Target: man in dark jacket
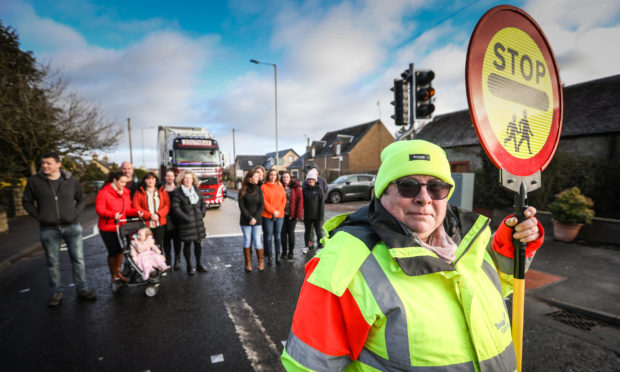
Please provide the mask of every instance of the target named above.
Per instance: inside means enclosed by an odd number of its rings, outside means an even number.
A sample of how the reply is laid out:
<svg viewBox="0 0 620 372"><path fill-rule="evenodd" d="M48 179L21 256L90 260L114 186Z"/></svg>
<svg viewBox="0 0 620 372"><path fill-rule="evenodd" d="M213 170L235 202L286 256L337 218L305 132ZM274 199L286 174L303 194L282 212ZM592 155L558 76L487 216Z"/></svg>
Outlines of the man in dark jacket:
<svg viewBox="0 0 620 372"><path fill-rule="evenodd" d="M61 240L64 239L67 245L73 268L73 276L78 298L92 300L96 298L95 292L88 288L86 280L82 238L82 228L78 220L79 215L85 207L85 200L80 186L76 178L69 172L61 169L61 162L59 156L54 153L47 153L42 156L40 173L30 177L25 189L22 202L24 209L40 223L40 233L41 243L45 251L48 270L49 283L52 294L48 303L50 307L58 306L62 300L63 293L60 268L60 250Z"/></svg>
<svg viewBox="0 0 620 372"><path fill-rule="evenodd" d="M121 171L128 179L126 186L130 191L130 197L133 201L133 197L137 190L139 189L140 183L137 177L134 173L134 169L132 163L128 162L129 161L124 161L121 165Z"/></svg>

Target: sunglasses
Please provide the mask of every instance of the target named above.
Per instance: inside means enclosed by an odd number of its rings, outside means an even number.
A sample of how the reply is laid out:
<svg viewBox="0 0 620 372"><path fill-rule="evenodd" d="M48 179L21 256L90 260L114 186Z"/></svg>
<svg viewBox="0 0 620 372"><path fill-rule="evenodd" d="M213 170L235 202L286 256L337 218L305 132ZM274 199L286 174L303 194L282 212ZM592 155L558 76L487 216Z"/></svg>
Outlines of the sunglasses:
<svg viewBox="0 0 620 372"><path fill-rule="evenodd" d="M405 198L412 198L418 195L422 188L422 186L426 186L429 196L434 200L442 200L447 197L453 185L440 181L431 181L427 183L422 183L417 180L418 179L406 178L392 182L397 185L398 193Z"/></svg>

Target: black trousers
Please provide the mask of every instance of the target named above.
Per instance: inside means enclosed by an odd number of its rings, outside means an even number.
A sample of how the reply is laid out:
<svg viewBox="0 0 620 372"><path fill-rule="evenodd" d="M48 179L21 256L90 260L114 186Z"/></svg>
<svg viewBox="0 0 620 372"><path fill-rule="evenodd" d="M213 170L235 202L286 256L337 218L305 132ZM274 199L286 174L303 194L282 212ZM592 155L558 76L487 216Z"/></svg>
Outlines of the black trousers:
<svg viewBox="0 0 620 372"><path fill-rule="evenodd" d="M183 244L183 250L186 261L188 267L191 267L191 246L193 242L194 248L194 254L196 261L196 266L201 265L201 254L202 252L201 241L184 241Z"/></svg>
<svg viewBox="0 0 620 372"><path fill-rule="evenodd" d="M312 229L313 227L317 237L317 246L320 240L323 236L323 231L321 225L322 219L319 218L315 219L304 219L305 230L304 237L304 242L308 248L312 246L312 242L313 234Z"/></svg>
<svg viewBox="0 0 620 372"><path fill-rule="evenodd" d="M292 253L294 248L295 242L295 229L297 221L296 219L289 216L285 216L283 221L283 225L281 235L282 254L285 255L287 252L287 248L289 253Z"/></svg>
<svg viewBox="0 0 620 372"><path fill-rule="evenodd" d="M123 252L123 249L120 243L116 232L106 231L99 231L100 235L108 252L108 257L114 257ZM121 239L125 239L124 237Z"/></svg>
<svg viewBox="0 0 620 372"><path fill-rule="evenodd" d="M158 226L156 227L152 227L150 228L153 234L153 238L157 246L161 249L163 248L163 243L165 231L166 226Z"/></svg>
<svg viewBox="0 0 620 372"><path fill-rule="evenodd" d="M174 246L175 260L179 260L181 253L181 242L176 233L176 229L171 229L169 230L165 227L163 242L163 247L165 254L166 259L168 264L171 264L171 257L172 249Z"/></svg>

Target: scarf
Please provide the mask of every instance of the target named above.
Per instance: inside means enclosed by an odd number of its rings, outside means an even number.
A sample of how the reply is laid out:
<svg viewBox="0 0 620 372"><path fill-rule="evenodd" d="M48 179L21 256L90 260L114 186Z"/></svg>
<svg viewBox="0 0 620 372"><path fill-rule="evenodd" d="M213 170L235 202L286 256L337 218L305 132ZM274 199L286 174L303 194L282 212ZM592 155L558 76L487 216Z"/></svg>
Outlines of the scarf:
<svg viewBox="0 0 620 372"><path fill-rule="evenodd" d="M181 189L185 196L189 198L190 202L190 204L195 204L199 201L199 197L195 191L194 187L187 188L183 185L181 185Z"/></svg>
<svg viewBox="0 0 620 372"><path fill-rule="evenodd" d="M159 193L157 189L156 189L152 192L144 190L147 198L147 203L150 215L157 213L157 210L158 212L160 206ZM156 227L160 225L160 221L155 222L151 220L149 223L150 227Z"/></svg>
<svg viewBox="0 0 620 372"><path fill-rule="evenodd" d="M455 253L457 249L457 245L455 243L447 234L443 225L442 224L433 232L426 243L420 240L420 245L424 248L428 249L436 254L447 263L451 263L456 259Z"/></svg>

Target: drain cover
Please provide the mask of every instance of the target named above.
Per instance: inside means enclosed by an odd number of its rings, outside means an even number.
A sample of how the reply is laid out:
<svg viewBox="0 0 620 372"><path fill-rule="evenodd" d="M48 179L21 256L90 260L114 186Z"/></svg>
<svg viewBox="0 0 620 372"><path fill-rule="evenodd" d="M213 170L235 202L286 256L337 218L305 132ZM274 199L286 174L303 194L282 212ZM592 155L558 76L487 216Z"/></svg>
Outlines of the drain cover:
<svg viewBox="0 0 620 372"><path fill-rule="evenodd" d="M544 315L576 328L588 331L591 331L599 325L596 321L589 319L583 317L577 314L573 313L563 310L559 310Z"/></svg>

